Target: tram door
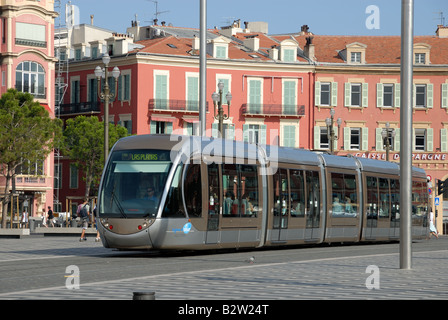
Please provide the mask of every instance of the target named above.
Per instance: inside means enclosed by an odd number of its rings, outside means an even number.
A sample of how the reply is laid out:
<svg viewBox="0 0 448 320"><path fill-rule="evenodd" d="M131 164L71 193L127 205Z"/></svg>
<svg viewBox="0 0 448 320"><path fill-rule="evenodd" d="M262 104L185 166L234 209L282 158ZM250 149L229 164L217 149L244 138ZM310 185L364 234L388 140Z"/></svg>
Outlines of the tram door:
<svg viewBox="0 0 448 320"><path fill-rule="evenodd" d="M367 219L365 239L375 240L388 239L390 235L390 231L391 201L390 192L389 179L385 178L368 176L366 177L367 187Z"/></svg>
<svg viewBox="0 0 448 320"><path fill-rule="evenodd" d="M320 238L320 229L321 205L319 175L318 171L306 171L306 193L307 197L306 204L306 227L305 240L311 240Z"/></svg>
<svg viewBox="0 0 448 320"><path fill-rule="evenodd" d="M278 168L277 172L273 176L273 188L274 192L273 205L273 222L272 241L286 241L290 210L289 201L288 171L289 170L282 168Z"/></svg>
<svg viewBox="0 0 448 320"><path fill-rule="evenodd" d="M218 243L219 239L220 211L220 198L219 171L219 166L214 163L207 166L208 176L208 199L207 230L206 234L206 238L205 242L208 244Z"/></svg>

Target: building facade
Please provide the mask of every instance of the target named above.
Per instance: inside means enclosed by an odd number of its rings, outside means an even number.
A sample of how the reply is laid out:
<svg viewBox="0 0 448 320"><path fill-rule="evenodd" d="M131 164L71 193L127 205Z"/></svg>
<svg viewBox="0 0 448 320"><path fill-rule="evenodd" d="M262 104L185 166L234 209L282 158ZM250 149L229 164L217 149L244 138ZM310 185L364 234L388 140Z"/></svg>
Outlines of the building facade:
<svg viewBox="0 0 448 320"><path fill-rule="evenodd" d="M54 20L57 14L54 10L54 0L0 0L0 32L1 36L0 51L0 65L1 81L0 94L4 93L10 88L15 88L20 91L31 93L37 101L49 111L50 116L54 117L54 84L55 80L54 35ZM31 216L41 215L43 209L53 205L53 183L54 157L52 153L47 159L24 166L15 179L15 185L16 193L14 199L14 211L27 210ZM5 185L4 178L0 176L0 187Z"/></svg>

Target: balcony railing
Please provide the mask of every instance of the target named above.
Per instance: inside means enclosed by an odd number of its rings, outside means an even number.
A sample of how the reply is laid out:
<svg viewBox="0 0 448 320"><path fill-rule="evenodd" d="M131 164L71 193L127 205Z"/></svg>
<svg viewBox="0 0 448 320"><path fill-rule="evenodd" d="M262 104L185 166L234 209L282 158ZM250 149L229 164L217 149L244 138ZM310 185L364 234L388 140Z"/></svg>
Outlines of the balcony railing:
<svg viewBox="0 0 448 320"><path fill-rule="evenodd" d="M57 114L58 110L60 115L73 115L77 114L94 113L99 113L100 111L100 103L98 102L82 102L80 103L63 104L60 106L60 110L55 109Z"/></svg>
<svg viewBox="0 0 448 320"><path fill-rule="evenodd" d="M150 99L148 105L149 111L165 111L176 112L195 113L199 113L199 101L176 100L172 99ZM206 102L206 111L208 111L208 102Z"/></svg>
<svg viewBox="0 0 448 320"><path fill-rule="evenodd" d="M298 117L305 116L305 106L303 105L298 106L296 105L271 104L270 104L242 104L242 115L273 116Z"/></svg>

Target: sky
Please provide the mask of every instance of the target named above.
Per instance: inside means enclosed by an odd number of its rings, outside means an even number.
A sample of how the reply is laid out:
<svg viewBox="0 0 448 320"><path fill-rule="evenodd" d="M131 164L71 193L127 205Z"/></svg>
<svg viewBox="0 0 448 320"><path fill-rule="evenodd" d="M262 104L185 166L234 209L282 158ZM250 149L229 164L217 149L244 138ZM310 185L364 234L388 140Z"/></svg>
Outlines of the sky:
<svg viewBox="0 0 448 320"><path fill-rule="evenodd" d="M368 36L401 35L401 0L395 0L279 0L207 0L207 27L212 28L230 25L234 20L249 21L261 21L268 22L268 34L294 33L300 31L302 25L309 25L309 31L319 35L361 35ZM165 21L175 26L193 28L200 28L200 0L72 0L71 3L79 8L79 23L90 24L90 15L94 14L94 25L120 33L125 33L136 14L141 26L150 25L155 17L157 1L158 22ZM448 0L414 0L414 35L434 35L438 25L442 22L441 17L445 17L444 24L448 26ZM63 5L69 1L61 0ZM65 12L63 8L62 17Z"/></svg>

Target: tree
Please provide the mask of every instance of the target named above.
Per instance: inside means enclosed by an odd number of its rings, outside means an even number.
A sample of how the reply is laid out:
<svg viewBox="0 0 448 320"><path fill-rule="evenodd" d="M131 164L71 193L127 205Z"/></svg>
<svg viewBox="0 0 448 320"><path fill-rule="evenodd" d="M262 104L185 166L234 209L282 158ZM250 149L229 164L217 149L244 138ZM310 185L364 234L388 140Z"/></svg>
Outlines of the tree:
<svg viewBox="0 0 448 320"><path fill-rule="evenodd" d="M84 116L77 117L66 120L66 127L64 131L64 148L63 153L68 156L73 162L85 175L84 180L86 183L85 198L89 197L92 184L97 186L100 180L102 171L104 166L104 124L95 116L88 117ZM109 145L113 146L120 138L128 136L127 129L119 125L109 125Z"/></svg>
<svg viewBox="0 0 448 320"><path fill-rule="evenodd" d="M5 177L5 184L3 195L0 199L3 201L2 222L2 228L6 228L6 220L10 198L9 188L16 175L16 168L28 161L32 163L45 160L62 138L62 121L59 119L52 119L47 110L28 93L23 93L14 89L10 89L0 98L0 174Z"/></svg>

